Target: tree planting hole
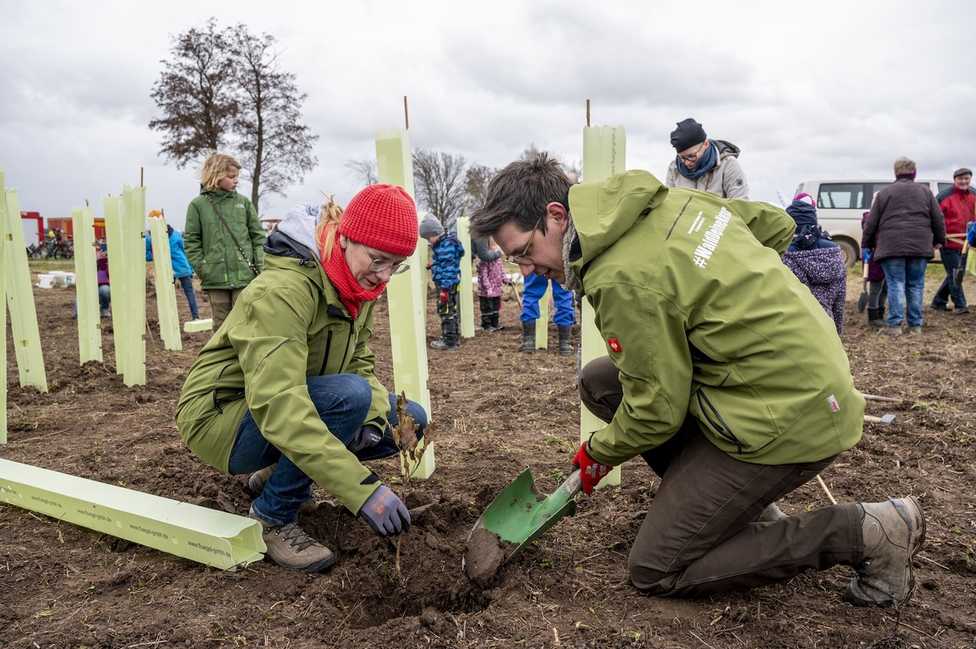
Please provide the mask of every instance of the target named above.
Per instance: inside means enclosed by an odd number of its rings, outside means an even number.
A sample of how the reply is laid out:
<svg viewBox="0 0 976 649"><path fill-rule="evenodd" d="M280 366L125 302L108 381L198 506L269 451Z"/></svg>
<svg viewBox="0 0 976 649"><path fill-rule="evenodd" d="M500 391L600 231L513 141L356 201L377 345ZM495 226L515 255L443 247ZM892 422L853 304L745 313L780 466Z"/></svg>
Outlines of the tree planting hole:
<svg viewBox="0 0 976 649"><path fill-rule="evenodd" d="M406 498L407 505L413 512L411 529L399 537L400 570L398 574L396 560L397 537L381 538L341 507L322 502L315 512L302 518L303 527L339 554L339 561L332 571L332 580L339 579L339 594L350 628L367 628L382 625L389 620L402 617L420 616L422 624L444 634L454 627L447 613L467 613L481 611L491 603L491 597L487 591L471 583L463 573L462 564L467 536L478 517L476 505L458 500L441 500L434 496Z"/></svg>

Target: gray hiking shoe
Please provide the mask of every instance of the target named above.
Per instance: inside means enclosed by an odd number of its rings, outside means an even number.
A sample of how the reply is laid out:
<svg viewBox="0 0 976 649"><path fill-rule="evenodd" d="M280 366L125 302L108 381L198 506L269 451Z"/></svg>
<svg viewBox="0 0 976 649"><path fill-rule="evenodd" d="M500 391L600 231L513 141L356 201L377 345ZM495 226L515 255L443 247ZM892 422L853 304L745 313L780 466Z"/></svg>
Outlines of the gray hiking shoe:
<svg viewBox="0 0 976 649"><path fill-rule="evenodd" d="M443 338L439 338L434 340L430 344L430 348L441 351L459 351L459 344L452 344Z"/></svg>
<svg viewBox="0 0 976 649"><path fill-rule="evenodd" d="M858 574L851 579L844 598L857 605L894 606L907 602L914 589L912 559L923 545L926 526L922 510L915 496L897 499L891 499L883 503L864 503L860 505L863 511L862 528L865 560L855 568Z"/></svg>
<svg viewBox="0 0 976 649"><path fill-rule="evenodd" d="M265 484L273 472L276 465L276 463L250 474L247 480L247 489L255 498L259 496L263 490ZM303 502L299 508L299 514L307 514L316 510L318 505L314 498L310 498Z"/></svg>
<svg viewBox="0 0 976 649"><path fill-rule="evenodd" d="M788 516L779 508L775 502L766 506L760 514L756 522L774 522L788 518Z"/></svg>
<svg viewBox="0 0 976 649"><path fill-rule="evenodd" d="M280 526L271 526L256 515L252 506L249 513L250 517L260 522L263 528L263 538L267 548L266 556L276 564L287 569L312 573L325 571L336 563L336 556L329 548L312 538L296 523L292 523Z"/></svg>

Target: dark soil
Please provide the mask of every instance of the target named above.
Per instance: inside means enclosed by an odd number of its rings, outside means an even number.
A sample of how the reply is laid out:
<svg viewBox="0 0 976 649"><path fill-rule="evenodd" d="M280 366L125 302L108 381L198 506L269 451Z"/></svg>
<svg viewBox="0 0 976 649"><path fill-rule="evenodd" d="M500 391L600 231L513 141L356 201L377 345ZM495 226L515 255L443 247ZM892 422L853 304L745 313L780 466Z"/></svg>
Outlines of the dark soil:
<svg viewBox="0 0 976 649"><path fill-rule="evenodd" d="M473 532L467 542L464 563L465 572L469 579L480 587L486 587L492 583L505 559L505 551L500 537L492 532L482 527L478 527Z"/></svg>
<svg viewBox="0 0 976 649"><path fill-rule="evenodd" d="M503 568L490 589L477 589L462 573L466 537L481 511L524 467L531 467L541 491L550 492L564 479L577 445L579 399L575 387L576 359L549 352L518 354L517 305L507 300L502 309L507 330L466 340L458 353L430 352L430 386L437 429L437 470L432 480L410 482L408 507L426 506L402 541L400 575L395 568L395 548L318 491L319 509L301 519L306 529L339 553L339 563L326 575L312 576L285 571L265 562L234 572L223 572L20 509L0 504L0 647L131 647L658 647L663 648L976 647L976 392L974 388L976 317L929 312L922 337L885 338L869 330L852 308L861 284L853 277L845 340L858 386L866 392L903 398L900 404L870 404L871 414L896 413L894 426L867 425L863 441L823 473L838 501L876 500L910 494L919 496L928 517L928 539L915 565L919 588L911 604L899 611L854 608L841 600L851 570L841 566L754 590L687 602L641 596L627 582L627 550L655 493L656 481L640 460L624 466L622 487L579 498L579 514L560 523ZM79 366L70 290L35 290L50 390L46 395L17 387L16 364L8 338L9 444L0 448L2 457L164 496L246 513L250 499L240 478L221 475L197 461L183 446L174 426L173 409L186 371L208 334L184 335L184 352L164 352L156 335L147 341L147 386L128 390L114 371L111 334L104 335L105 363ZM788 514L823 506L827 500L814 482L791 494L780 504ZM379 376L392 388L385 306L380 311L375 339ZM372 467L399 491L397 461L387 460ZM427 331L432 337L439 326L431 308Z"/></svg>

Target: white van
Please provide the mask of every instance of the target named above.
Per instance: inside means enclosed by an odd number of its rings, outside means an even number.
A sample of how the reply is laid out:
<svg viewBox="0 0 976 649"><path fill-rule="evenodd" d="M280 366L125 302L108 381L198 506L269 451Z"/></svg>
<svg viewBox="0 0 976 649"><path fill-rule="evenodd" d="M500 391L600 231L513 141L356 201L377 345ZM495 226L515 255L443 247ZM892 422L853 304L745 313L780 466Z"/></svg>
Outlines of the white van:
<svg viewBox="0 0 976 649"><path fill-rule="evenodd" d="M895 181L891 179L884 180L821 180L800 182L795 193L806 192L816 199L820 227L828 232L844 253L848 266L852 266L860 259L861 221L863 212L869 210L872 202L878 192ZM934 195L945 189L952 187L952 182L931 180L916 180L917 183L925 184L929 186Z"/></svg>

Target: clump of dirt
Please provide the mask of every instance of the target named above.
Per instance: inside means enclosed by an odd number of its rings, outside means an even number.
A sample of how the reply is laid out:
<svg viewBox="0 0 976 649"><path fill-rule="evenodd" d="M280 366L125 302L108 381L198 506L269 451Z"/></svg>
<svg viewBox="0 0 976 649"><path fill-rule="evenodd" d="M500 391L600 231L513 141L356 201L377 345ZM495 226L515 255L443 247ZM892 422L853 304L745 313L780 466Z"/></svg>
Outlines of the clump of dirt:
<svg viewBox="0 0 976 649"><path fill-rule="evenodd" d="M486 587L492 583L505 559L506 544L501 540L499 536L483 527L478 527L472 534L467 543L464 561L465 573L472 582L481 587Z"/></svg>

